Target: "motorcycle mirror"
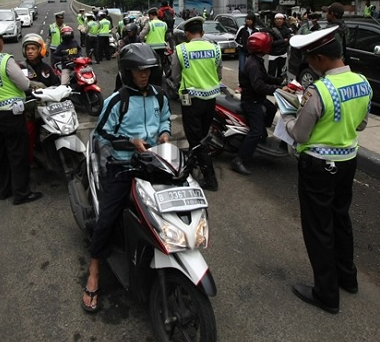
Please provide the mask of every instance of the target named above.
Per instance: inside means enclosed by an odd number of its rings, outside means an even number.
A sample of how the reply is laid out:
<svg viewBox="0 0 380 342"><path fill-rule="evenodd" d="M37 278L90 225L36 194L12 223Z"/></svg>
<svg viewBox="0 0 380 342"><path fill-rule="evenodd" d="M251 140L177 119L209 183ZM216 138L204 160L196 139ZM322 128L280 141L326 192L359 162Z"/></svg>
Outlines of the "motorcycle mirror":
<svg viewBox="0 0 380 342"><path fill-rule="evenodd" d="M122 151L133 151L135 150L135 146L133 144L129 139L125 139L121 138L122 139L118 139L111 142L112 146L115 150Z"/></svg>

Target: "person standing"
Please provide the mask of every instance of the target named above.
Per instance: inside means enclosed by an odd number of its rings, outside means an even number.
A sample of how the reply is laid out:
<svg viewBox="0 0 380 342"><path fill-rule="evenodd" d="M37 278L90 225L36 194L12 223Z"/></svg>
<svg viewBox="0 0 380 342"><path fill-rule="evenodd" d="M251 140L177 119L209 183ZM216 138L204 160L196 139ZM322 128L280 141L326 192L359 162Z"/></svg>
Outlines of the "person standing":
<svg viewBox="0 0 380 342"><path fill-rule="evenodd" d="M363 12L363 17L365 18L369 18L374 17L375 7L373 4L372 6L370 0L366 0Z"/></svg>
<svg viewBox="0 0 380 342"><path fill-rule="evenodd" d="M164 22L158 19L158 8L154 7L148 10L149 19L140 33L140 38L141 42L144 42L151 46L152 50L153 48L159 56L161 61L161 65L165 64L164 63L164 54L166 46L166 41L165 41L167 29L167 24Z"/></svg>
<svg viewBox="0 0 380 342"><path fill-rule="evenodd" d="M98 24L95 20L95 17L93 13L89 12L90 13L86 13L86 33L87 31L86 40L86 55L89 56L93 53L96 61L98 61L99 60L97 43L98 45L98 37L97 39L99 26Z"/></svg>
<svg viewBox="0 0 380 342"><path fill-rule="evenodd" d="M59 78L54 71L51 66L46 63L42 60L46 53L46 47L43 39L40 35L33 33L25 35L22 41L22 51L25 61L20 62L19 66L26 71L27 78L40 88L61 84ZM33 162L34 147L37 130L35 117L36 105L35 101L26 104L24 113L26 120L29 138L29 156L30 166Z"/></svg>
<svg viewBox="0 0 380 342"><path fill-rule="evenodd" d="M322 9L326 14L327 23L326 28L332 27L338 25L339 27L335 34L335 39L340 43L341 49L341 55L344 62L346 59L346 46L349 39L349 30L343 19L344 12L344 8L342 4L338 2L334 2L329 6L323 6Z"/></svg>
<svg viewBox="0 0 380 342"><path fill-rule="evenodd" d="M239 149L237 155L232 161L231 165L233 170L243 175L248 175L252 173L246 166L246 162L251 158L259 142L265 142L268 135L266 128L271 126L277 110L277 108L271 101L267 99L267 95L272 95L276 89L281 88L282 78L276 78L268 74L264 65L264 56L271 51L272 37L269 33L263 32L256 32L249 36L247 43L247 48L249 55L245 63L245 67L241 76L241 85L242 89L241 96L241 105L250 128Z"/></svg>
<svg viewBox="0 0 380 342"><path fill-rule="evenodd" d="M111 27L111 23L110 22L106 17L106 13L102 12L99 12L98 38L98 56L96 64L97 63L98 65L103 58L104 57L109 61L111 58L111 53L109 47L109 39Z"/></svg>
<svg viewBox="0 0 380 342"><path fill-rule="evenodd" d="M201 140L207 136L212 122L215 108L216 98L220 93L220 87L219 83L222 77L222 54L219 46L208 41L202 38L203 34L203 24L205 20L201 17L194 17L185 22L184 29L188 42L176 46L176 51L173 55L172 66L172 76L173 82L179 90L179 96L183 99L181 108L182 112L183 125L186 137L189 143L189 149L191 149L200 143ZM200 168L203 175L203 180L200 185L204 189L214 191L218 191L218 184L208 146L202 146L197 153L197 157Z"/></svg>
<svg viewBox="0 0 380 342"><path fill-rule="evenodd" d="M288 27L285 23L285 16L281 13L277 13L274 18L274 24L270 32L273 37L272 49L269 55L268 73L274 77L281 77L283 71L282 70L286 63L287 56L289 44L289 39L291 35L291 32Z"/></svg>
<svg viewBox="0 0 380 342"><path fill-rule="evenodd" d="M107 145L111 151L110 158L118 160L130 160L133 152L117 151L112 148L111 142L121 137L128 138L138 152L144 152L146 144L153 146L169 141L170 133L170 119L171 115L168 98L164 95L162 109L159 103L158 94L159 88L151 84L151 80L157 73L162 74L158 56L147 44L137 43L125 46L121 52L119 62L119 70L123 83L129 93L129 102L128 109L124 116L120 119L120 107L124 98L112 105L113 98L119 94L116 92L106 99L95 130L95 137L101 145ZM131 188L132 178L129 173L122 173L123 167L107 167L107 172L101 179L103 191L100 203L100 214L92 235L91 241L89 273L81 304L84 310L95 313L99 308L99 266L100 260L107 257L107 244L113 230L114 226L123 210Z"/></svg>
<svg viewBox="0 0 380 342"><path fill-rule="evenodd" d="M241 75L243 72L246 59L248 55L247 42L248 38L252 33L257 32L255 25L256 18L254 13L248 13L245 19L245 25L240 27L235 37L235 41L236 41L239 47L239 75L238 73L239 87L235 91L235 93L241 93Z"/></svg>
<svg viewBox="0 0 380 342"><path fill-rule="evenodd" d="M165 39L169 44L173 51L175 47L175 43L173 37L173 33L175 21L175 14L174 9L169 6L168 1L164 0L161 4L162 5L158 10L158 19L162 20L163 21L167 24L167 29Z"/></svg>
<svg viewBox="0 0 380 342"><path fill-rule="evenodd" d="M13 56L2 52L4 42L2 34L0 34L0 107L0 200L4 200L13 195L13 204L18 205L40 199L42 196L42 192L32 192L30 189L30 173L28 133L25 118L23 114L24 109L25 93L29 88L30 82L23 72L14 60Z"/></svg>
<svg viewBox="0 0 380 342"><path fill-rule="evenodd" d="M322 77L306 89L296 117L284 116L287 130L296 142L296 149L298 156L298 191L301 214L301 222L304 240L314 275L314 285L295 284L292 291L302 300L332 314L338 314L340 305L339 287L352 294L358 293L357 270L354 263L354 250L352 224L349 213L353 190L353 182L357 164L358 132L366 127L372 92L370 85L366 78L362 75L351 72L350 67L345 66L341 58L340 44L333 35L339 26L335 26L302 36L291 37L290 45L302 51L311 68Z"/></svg>
<svg viewBox="0 0 380 342"><path fill-rule="evenodd" d="M48 57L50 53L50 64L53 66L55 63L54 53L56 49L61 42L61 36L60 32L63 27L65 26L64 21L64 11L54 13L55 19L56 20L53 24L49 25L49 29L48 36L46 40L47 51L46 54L47 58Z"/></svg>
<svg viewBox="0 0 380 342"><path fill-rule="evenodd" d="M77 17L78 28L80 36L80 43L81 47L85 47L86 33L85 29L86 23L86 18L84 14L85 10L84 9L80 9L78 14Z"/></svg>

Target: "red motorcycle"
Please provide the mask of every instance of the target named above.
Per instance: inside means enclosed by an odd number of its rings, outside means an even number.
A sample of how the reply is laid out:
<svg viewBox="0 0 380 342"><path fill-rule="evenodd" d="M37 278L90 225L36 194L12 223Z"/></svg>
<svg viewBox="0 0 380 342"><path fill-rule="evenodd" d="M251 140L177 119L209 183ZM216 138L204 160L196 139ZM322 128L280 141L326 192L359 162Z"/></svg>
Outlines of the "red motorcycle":
<svg viewBox="0 0 380 342"><path fill-rule="evenodd" d="M92 62L91 58L87 57L78 57L71 60L67 65L73 69L70 76L70 86L73 90L70 98L77 109L85 111L92 116L99 116L103 106L104 100L101 89L97 84L97 78L91 66ZM58 75L61 76L62 70L62 62L55 63L55 68Z"/></svg>

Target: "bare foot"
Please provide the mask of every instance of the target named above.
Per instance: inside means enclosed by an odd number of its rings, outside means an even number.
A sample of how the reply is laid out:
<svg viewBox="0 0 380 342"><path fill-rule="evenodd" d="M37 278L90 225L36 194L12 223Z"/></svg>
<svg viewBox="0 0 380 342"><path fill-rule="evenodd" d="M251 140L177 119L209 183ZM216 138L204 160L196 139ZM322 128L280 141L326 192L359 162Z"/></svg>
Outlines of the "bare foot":
<svg viewBox="0 0 380 342"><path fill-rule="evenodd" d="M89 269L89 274L86 286L82 300L82 306L86 311L95 312L98 308L98 300L99 290L98 286L99 282L99 264L98 259L91 259Z"/></svg>

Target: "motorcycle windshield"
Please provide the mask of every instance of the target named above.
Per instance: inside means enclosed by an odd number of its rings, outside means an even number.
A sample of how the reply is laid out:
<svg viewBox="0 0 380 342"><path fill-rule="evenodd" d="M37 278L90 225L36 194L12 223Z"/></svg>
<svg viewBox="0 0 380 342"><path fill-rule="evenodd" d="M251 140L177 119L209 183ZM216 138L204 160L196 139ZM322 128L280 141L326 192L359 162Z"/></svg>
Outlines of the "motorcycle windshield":
<svg viewBox="0 0 380 342"><path fill-rule="evenodd" d="M179 149L178 147L170 143L165 143L152 147L148 149L162 158L168 163L178 172L183 165L184 161L183 154Z"/></svg>

